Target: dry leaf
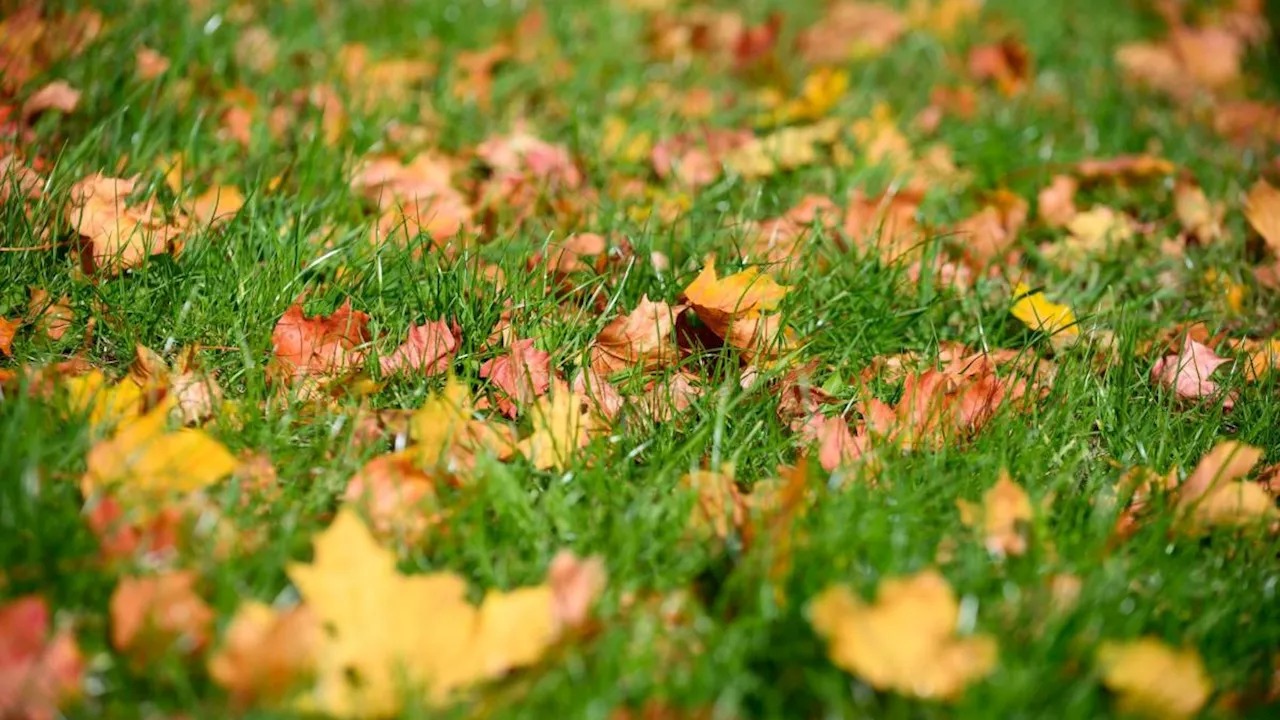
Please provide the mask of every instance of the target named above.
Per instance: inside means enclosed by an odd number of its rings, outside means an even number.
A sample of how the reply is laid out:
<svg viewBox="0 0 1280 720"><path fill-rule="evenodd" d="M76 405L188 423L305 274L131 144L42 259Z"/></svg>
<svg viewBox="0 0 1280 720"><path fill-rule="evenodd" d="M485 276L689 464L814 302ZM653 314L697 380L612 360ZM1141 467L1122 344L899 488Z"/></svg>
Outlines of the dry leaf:
<svg viewBox="0 0 1280 720"><path fill-rule="evenodd" d="M170 60L157 51L147 47L143 46L138 48L135 54L135 62L136 72L139 78L144 81L151 81L164 74L170 67Z"/></svg>
<svg viewBox="0 0 1280 720"><path fill-rule="evenodd" d="M1074 202L1074 197L1078 187L1078 182L1072 177L1068 175L1055 175L1050 184L1039 192L1037 206L1039 217L1049 227L1063 227L1074 218L1077 212Z"/></svg>
<svg viewBox="0 0 1280 720"><path fill-rule="evenodd" d="M1006 470L1001 470L995 485L985 492L980 505L957 499L962 523L968 527L978 529L983 535L986 547L992 555L1001 558L1008 556L1021 556L1027 551L1030 525L1034 518L1034 508L1025 490L1013 480Z"/></svg>
<svg viewBox="0 0 1280 720"><path fill-rule="evenodd" d="M368 462L349 481L343 496L344 501L360 508L369 520L375 534L381 538L391 538L408 545L416 544L425 534L428 528L440 521L441 515L437 509L436 490L438 479L416 465L416 454L405 452L375 457Z"/></svg>
<svg viewBox="0 0 1280 720"><path fill-rule="evenodd" d="M1152 381L1172 389L1179 399L1196 399L1216 395L1219 389L1218 383L1209 377L1220 366L1231 363L1230 359L1219 357L1207 346L1195 341L1188 335L1184 340L1181 352L1177 355L1164 356L1156 362L1151 371Z"/></svg>
<svg viewBox="0 0 1280 720"><path fill-rule="evenodd" d="M290 383L301 380L328 379L358 369L363 365L365 357L364 344L370 339L367 328L369 316L362 312L353 310L349 299L330 316L305 317L300 300L295 302L276 324L272 336L276 367L280 377Z"/></svg>
<svg viewBox="0 0 1280 720"><path fill-rule="evenodd" d="M111 639L113 648L143 663L153 660L171 649L183 655L195 654L206 645L215 614L195 591L196 574L188 571L174 571L151 576L121 577L110 599Z"/></svg>
<svg viewBox="0 0 1280 720"><path fill-rule="evenodd" d="M400 372L414 372L428 376L447 372L458 347L458 341L447 324L443 320L427 321L424 325L410 327L407 339L390 354L379 358L379 365L384 375Z"/></svg>
<svg viewBox="0 0 1280 720"><path fill-rule="evenodd" d="M829 656L835 665L861 678L875 688L926 699L955 700L967 686L991 673L998 655L995 640L987 635L956 636L959 605L948 583L937 571L927 570L911 576L882 580L875 603L865 603L844 586L832 586L813 599L807 612L814 629L827 643Z"/></svg>
<svg viewBox="0 0 1280 720"><path fill-rule="evenodd" d="M53 720L62 716L58 709L79 696L84 663L74 637L67 631L60 631L50 637L50 613L45 600L38 596L24 596L0 604L0 716L17 720Z"/></svg>
<svg viewBox="0 0 1280 720"><path fill-rule="evenodd" d="M36 332L43 334L49 339L56 342L61 339L70 328L75 315L70 305L70 299L66 294L55 302L51 302L48 290L32 288L27 314L28 321L34 323ZM0 349L7 351L7 347L3 341L3 319L0 319Z"/></svg>
<svg viewBox="0 0 1280 720"><path fill-rule="evenodd" d="M1196 715L1208 700L1213 690L1213 685L1205 670L1199 655L1194 649L1174 650L1153 637L1124 642L1104 642L1098 650L1097 659L1101 669L1103 684L1118 694L1120 711L1155 718L1189 718Z"/></svg>
<svg viewBox="0 0 1280 720"><path fill-rule="evenodd" d="M684 309L682 305L673 307L662 301L653 302L645 295L630 314L616 318L601 331L591 349L591 366L596 372L606 375L626 369L636 368L642 371L655 371L674 364L679 357L674 337L674 328L677 317Z"/></svg>
<svg viewBox="0 0 1280 720"><path fill-rule="evenodd" d="M6 318L0 317L0 351L6 356L12 356L12 344L17 331L22 325L22 320L11 320Z"/></svg>
<svg viewBox="0 0 1280 720"><path fill-rule="evenodd" d="M1275 256L1280 257L1280 190L1273 187L1260 178L1251 188L1246 199L1245 214L1250 224L1259 234Z"/></svg>
<svg viewBox="0 0 1280 720"><path fill-rule="evenodd" d="M534 430L530 436L520 441L519 450L538 469L564 469L578 450L588 444L592 435L601 430L596 417L589 411L590 403L584 396L560 386L549 394L538 398L529 412Z"/></svg>
<svg viewBox="0 0 1280 720"><path fill-rule="evenodd" d="M221 647L208 661L209 676L227 691L236 706L243 708L262 703L272 704L287 698L313 672L316 652L320 642L322 630L306 606L279 611L261 603L248 601L238 608L225 633Z"/></svg>
<svg viewBox="0 0 1280 720"><path fill-rule="evenodd" d="M68 114L74 112L78 106L82 93L64 81L59 80L47 84L34 93L23 103L21 115L23 123L28 123L33 117L49 110L54 110Z"/></svg>
<svg viewBox="0 0 1280 720"><path fill-rule="evenodd" d="M510 353L487 361L480 366L479 373L482 378L487 378L501 393L497 401L498 410L509 417L515 417L520 407L526 406L547 392L551 384L550 354L535 348L533 339L523 339L512 343Z"/></svg>
<svg viewBox="0 0 1280 720"><path fill-rule="evenodd" d="M1032 293L1027 285L1019 282L1014 289L1013 295L1015 300L1010 310L1012 315L1033 331L1045 332L1050 335L1061 335L1068 338L1078 336L1080 331L1074 314L1068 306L1051 302L1040 292Z"/></svg>
<svg viewBox="0 0 1280 720"><path fill-rule="evenodd" d="M1176 506L1184 515L1189 527L1194 530L1219 526L1232 527L1245 525L1277 517L1275 500L1261 484L1242 479L1262 457L1262 449L1230 441L1225 441L1218 444L1203 457L1189 476L1177 489Z"/></svg>

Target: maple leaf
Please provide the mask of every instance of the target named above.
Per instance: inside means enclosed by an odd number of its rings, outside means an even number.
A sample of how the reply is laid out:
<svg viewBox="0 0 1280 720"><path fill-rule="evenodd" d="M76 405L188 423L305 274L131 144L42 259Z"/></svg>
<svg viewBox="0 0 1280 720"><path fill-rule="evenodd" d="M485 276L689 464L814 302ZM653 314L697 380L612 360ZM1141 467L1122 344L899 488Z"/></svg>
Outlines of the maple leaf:
<svg viewBox="0 0 1280 720"><path fill-rule="evenodd" d="M1177 489L1176 506L1192 530L1221 526L1239 526L1277 517L1274 499L1260 483L1241 480L1262 457L1262 449L1230 441L1225 441L1218 444L1203 457L1189 476Z"/></svg>
<svg viewBox="0 0 1280 720"><path fill-rule="evenodd" d="M1145 155L1124 155L1101 159L1090 158L1078 162L1074 167L1074 173L1084 180L1095 181L1105 179L1132 180L1141 180L1165 176L1173 173L1177 167L1168 159Z"/></svg>
<svg viewBox="0 0 1280 720"><path fill-rule="evenodd" d="M425 468L438 467L449 471L473 467L476 453L488 452L500 458L507 458L514 450L514 439L507 426L496 426L472 417L474 407L468 388L451 375L442 392L430 395L419 410L415 411L409 422L409 434L416 443L414 450L419 465Z"/></svg>
<svg viewBox="0 0 1280 720"><path fill-rule="evenodd" d="M322 630L310 610L302 605L279 611L259 602L248 601L240 605L226 630L221 647L208 661L209 676L220 686L227 690L234 704L242 708L264 702L273 703L284 699L297 690L314 668L314 655L320 643Z"/></svg>
<svg viewBox="0 0 1280 720"><path fill-rule="evenodd" d="M306 317L300 301L295 301L277 322L272 334L273 348L278 375L289 382L326 380L361 367L366 359L362 345L370 339L367 327L369 315L352 309L349 298L331 316Z"/></svg>
<svg viewBox="0 0 1280 720"><path fill-rule="evenodd" d="M351 189L374 203L382 214L379 220L379 237L385 237L398 227L402 227L410 237L423 233L437 243L454 237L471 227L473 214L465 198L452 184L453 165L448 159L428 154L420 154L404 165L394 156L376 155L367 158L357 167L351 182Z"/></svg>
<svg viewBox="0 0 1280 720"><path fill-rule="evenodd" d="M1171 388L1179 399L1197 399L1217 394L1219 388L1218 383L1209 377L1219 367L1225 364L1229 364L1232 360L1217 356L1212 349L1194 340L1188 335L1184 340L1180 354L1164 356L1156 362L1151 371L1151 377L1154 382Z"/></svg>
<svg viewBox="0 0 1280 720"><path fill-rule="evenodd" d="M144 46L139 46L135 53L135 71L140 80L146 82L156 79L168 71L171 61L161 53L151 48Z"/></svg>
<svg viewBox="0 0 1280 720"><path fill-rule="evenodd" d="M771 351L779 340L786 341L781 332L780 316L763 314L775 310L790 288L776 283L770 275L761 273L754 267L723 278L717 276L713 258L708 258L704 269L684 291L683 296L688 304L714 333L734 347L747 351Z"/></svg>
<svg viewBox="0 0 1280 720"><path fill-rule="evenodd" d="M550 354L535 348L533 339L522 339L513 343L509 354L490 359L481 365L479 371L480 377L488 379L502 392L497 401L498 410L509 417L515 417L520 406L526 405L547 392L551 384L551 373Z"/></svg>
<svg viewBox="0 0 1280 720"><path fill-rule="evenodd" d="M531 409L533 433L519 443L520 452L538 469L564 469L578 450L588 444L592 435L601 430L598 419L588 411L591 404L585 397L573 391L561 387L538 399Z"/></svg>
<svg viewBox="0 0 1280 720"><path fill-rule="evenodd" d="M982 45L973 48L968 55L968 70L976 81L993 81L1004 95L1013 95L1022 91L1028 84L1031 73L1031 58L1028 50L1022 42L1012 38L1007 38L999 43Z"/></svg>
<svg viewBox="0 0 1280 720"><path fill-rule="evenodd" d="M198 226L211 228L220 226L233 219L243 206L245 201L243 193L235 186L215 186L210 187L203 193L190 201L188 211Z"/></svg>
<svg viewBox="0 0 1280 720"><path fill-rule="evenodd" d="M185 507L172 503L156 508L136 508L107 491L88 499L82 512L87 526L98 540L100 557L109 562L139 559L145 562L157 564L176 555L187 512Z"/></svg>
<svg viewBox="0 0 1280 720"><path fill-rule="evenodd" d="M691 406L703 393L701 385L702 379L681 370L661 379L656 379L646 384L638 403L643 412L655 422L667 422Z"/></svg>
<svg viewBox="0 0 1280 720"><path fill-rule="evenodd" d="M83 94L64 81L58 80L44 86L28 97L22 106L21 116L22 122L27 123L36 116L49 110L56 110L62 113L69 114L75 111Z"/></svg>
<svg viewBox="0 0 1280 720"><path fill-rule="evenodd" d="M682 476L679 484L694 494L694 503L689 522L690 529L700 538L714 537L725 540L731 532L742 530L747 518L747 506L744 498L738 489L734 477L734 465L726 463L718 470L696 470Z"/></svg>
<svg viewBox="0 0 1280 720"><path fill-rule="evenodd" d="M595 556L584 559L578 558L572 551L560 550L553 558L547 570L547 583L552 592L553 612L559 626L565 628L579 628L585 623L590 609L606 586L607 575L602 559Z"/></svg>
<svg viewBox="0 0 1280 720"><path fill-rule="evenodd" d="M853 0L843 0L829 5L822 19L800 33L796 40L796 45L802 59L808 64L843 64L856 59L868 59L882 54L895 44L908 28L907 19L894 8L882 3Z"/></svg>
<svg viewBox="0 0 1280 720"><path fill-rule="evenodd" d="M111 641L114 648L131 656L135 661L144 664L172 649L184 655L195 654L207 644L214 613L193 589L198 576L189 571L172 571L156 575L121 578L110 598Z"/></svg>
<svg viewBox="0 0 1280 720"><path fill-rule="evenodd" d="M407 451L372 458L349 481L342 499L361 508L370 520L373 530L379 537L396 539L411 546L422 539L429 527L439 522L442 516L437 510L436 488L438 479L416 465L416 454Z"/></svg>
<svg viewBox="0 0 1280 720"><path fill-rule="evenodd" d="M1034 517L1034 509L1025 489L1011 478L1007 470L1001 470L995 485L984 493L981 506L961 499L957 501L962 523L968 527L978 529L983 533L988 551L996 557L1019 556L1024 555L1028 547L1028 528Z"/></svg>
<svg viewBox="0 0 1280 720"><path fill-rule="evenodd" d="M176 366L172 368L157 353L139 344L135 350L135 360L130 369L130 376L148 397L164 394L171 398L184 424L191 425L212 416L223 401L223 392L213 376L198 372L196 368L196 353L194 348L189 348L182 352Z"/></svg>
<svg viewBox="0 0 1280 720"><path fill-rule="evenodd" d="M11 320L6 318L0 317L0 351L6 356L12 356L12 344L17 331L23 324L21 320Z"/></svg>
<svg viewBox="0 0 1280 720"><path fill-rule="evenodd" d="M1106 641L1098 648L1097 657L1104 685L1118 694L1121 712L1156 718L1188 718L1196 715L1209 699L1214 687L1195 649L1175 650L1158 639L1147 637L1125 642Z"/></svg>
<svg viewBox="0 0 1280 720"><path fill-rule="evenodd" d="M407 339L390 354L379 358L379 364L383 374L416 371L428 376L442 373L447 371L458 347L458 340L444 320L427 321L424 325L410 327Z"/></svg>
<svg viewBox="0 0 1280 720"><path fill-rule="evenodd" d="M442 704L464 687L536 662L559 635L555 592L546 585L522 588L506 593L488 592L478 608L466 602L466 582L449 572L406 576L396 572L394 555L378 546L357 515L343 508L329 528L315 539L315 557L311 564L291 564L287 571L306 604L324 628L316 654L316 688L302 700L302 708L347 717L383 717L399 713L406 692L418 692L434 704Z"/></svg>
<svg viewBox="0 0 1280 720"><path fill-rule="evenodd" d="M692 190L711 183L720 176L724 159L735 150L755 141L755 135L749 130L707 129L697 133L687 133L664 139L654 144L650 154L651 164L660 179L674 178L682 187Z"/></svg>
<svg viewBox="0 0 1280 720"><path fill-rule="evenodd" d="M1011 314L1032 330L1054 335L1060 334L1066 337L1078 336L1080 331L1074 314L1068 306L1051 302L1040 292L1032 293L1027 285L1019 282L1014 289L1013 295L1015 300L1010 310Z"/></svg>
<svg viewBox="0 0 1280 720"><path fill-rule="evenodd" d="M1028 214L1028 206L1025 200L1006 191L996 193L991 203L983 207L979 212L957 224L955 232L962 243L962 250L971 264L979 268L985 267L995 260L1006 255L1015 243Z"/></svg>
<svg viewBox="0 0 1280 720"><path fill-rule="evenodd" d="M0 717L34 720L52 720L62 716L58 709L79 695L84 663L75 639L69 631L63 630L50 637L50 613L44 597L26 596L12 599L0 606Z"/></svg>
<svg viewBox="0 0 1280 720"><path fill-rule="evenodd" d="M91 369L83 374L67 378L60 384L66 396L68 409L75 414L84 415L95 432L108 427L126 423L141 418L145 399L138 385L133 382L121 382L110 386L100 370Z"/></svg>
<svg viewBox="0 0 1280 720"><path fill-rule="evenodd" d="M1245 214L1250 224L1263 239L1274 255L1280 256L1280 189L1275 188L1260 178L1250 189L1245 201Z"/></svg>
<svg viewBox="0 0 1280 720"><path fill-rule="evenodd" d="M590 368L583 368L575 377L570 387L573 392L583 397L589 406L589 410L601 425L606 425L615 421L626 401L615 387Z"/></svg>
<svg viewBox="0 0 1280 720"><path fill-rule="evenodd" d="M960 607L947 581L934 570L926 570L911 576L883 580L874 603L865 603L844 586L829 587L812 600L807 611L815 631L828 643L828 655L835 665L862 678L874 688L927 699L955 700L966 686L990 673L997 659L996 641L987 635L955 636Z"/></svg>
<svg viewBox="0 0 1280 720"><path fill-rule="evenodd" d="M1219 203L1211 203L1200 186L1193 180L1181 176L1175 184L1174 191L1175 213L1187 236L1201 243L1210 243L1221 239L1225 232L1223 224L1225 213L1225 206Z"/></svg>
<svg viewBox="0 0 1280 720"><path fill-rule="evenodd" d="M71 307L69 298L66 294L55 302L50 300L49 291L32 287L27 313L27 320L34 323L36 332L42 333L49 339L56 342L61 339L70 328L74 318L74 312ZM4 333L0 332L0 341ZM0 348L4 344L0 342Z"/></svg>
<svg viewBox="0 0 1280 720"><path fill-rule="evenodd" d="M685 307L678 305L673 307L662 301L652 302L646 294L629 314L616 318L600 332L591 348L591 366L596 372L607 375L629 368L637 368L643 371L654 371L673 364L679 358L674 335L676 319Z"/></svg>
<svg viewBox="0 0 1280 720"><path fill-rule="evenodd" d="M136 420L120 427L113 436L91 447L86 460L87 467L82 484L86 496L118 484L125 493L147 496L163 495L172 492L186 492L201 489L215 483L235 469L236 461L223 445L201 430L182 428L172 431L166 430L172 402L164 402Z"/></svg>
<svg viewBox="0 0 1280 720"><path fill-rule="evenodd" d="M70 200L66 215L71 219L73 229L86 241L82 254L82 262L87 272L104 272L111 275L140 266L148 256L169 251L182 229L164 223L156 215L153 201L139 206L126 206L126 198L134 191L136 180L107 177L97 173L75 183L69 191Z"/></svg>
<svg viewBox="0 0 1280 720"><path fill-rule="evenodd" d="M814 414L802 428L802 433L805 438L818 446L819 465L825 470L832 472L861 458L866 450L866 437L854 434L846 420L840 416L830 417Z"/></svg>
<svg viewBox="0 0 1280 720"><path fill-rule="evenodd" d="M1049 186L1042 189L1038 194L1037 207L1040 219L1049 227L1063 227L1074 218L1077 212L1074 202L1074 197L1078 188L1078 182L1070 175L1055 175Z"/></svg>

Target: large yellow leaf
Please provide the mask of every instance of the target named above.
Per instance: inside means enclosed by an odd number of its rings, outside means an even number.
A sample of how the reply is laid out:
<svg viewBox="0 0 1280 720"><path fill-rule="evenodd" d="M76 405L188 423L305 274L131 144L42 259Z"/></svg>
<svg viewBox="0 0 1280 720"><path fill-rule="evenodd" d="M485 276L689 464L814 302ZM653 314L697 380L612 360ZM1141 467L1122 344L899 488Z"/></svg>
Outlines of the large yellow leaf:
<svg viewBox="0 0 1280 720"><path fill-rule="evenodd" d="M315 559L309 564L292 563L287 571L304 601L326 630L317 649L316 686L303 700L304 709L346 717L387 717L400 712L411 693L439 705L467 686L536 662L559 636L559 620L554 607L554 591L545 585L518 589L508 593L490 591L478 609L466 601L466 584L459 576L446 572L423 575L400 575L393 554L379 546L353 510L343 509L330 527L315 539Z"/></svg>
<svg viewBox="0 0 1280 720"><path fill-rule="evenodd" d="M1193 716L1202 708L1212 691L1212 684L1195 649L1178 651L1153 638L1140 638L1126 643L1106 642L1098 650L1098 661L1101 668L1103 684L1119 695L1119 702L1122 712L1156 718L1184 718Z"/></svg>
<svg viewBox="0 0 1280 720"><path fill-rule="evenodd" d="M209 486L232 472L236 466L236 460L224 446L201 430L183 428L173 431L166 430L173 402L165 402L134 421L120 427L112 437L97 444L89 451L83 485L86 494L117 484L127 493L160 494L170 492L189 492Z"/></svg>

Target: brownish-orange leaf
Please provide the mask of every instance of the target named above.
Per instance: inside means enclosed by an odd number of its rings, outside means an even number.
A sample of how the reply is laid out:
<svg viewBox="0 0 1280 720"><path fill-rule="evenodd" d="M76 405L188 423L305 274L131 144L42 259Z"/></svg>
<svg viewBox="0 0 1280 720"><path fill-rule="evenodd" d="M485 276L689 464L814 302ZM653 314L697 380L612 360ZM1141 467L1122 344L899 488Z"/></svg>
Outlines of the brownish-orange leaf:
<svg viewBox="0 0 1280 720"><path fill-rule="evenodd" d="M111 640L113 647L143 665L170 651L183 655L195 654L204 648L209 639L214 613L195 591L196 575L189 571L173 571L154 575L121 578L110 598Z"/></svg>
<svg viewBox="0 0 1280 720"><path fill-rule="evenodd" d="M281 611L251 600L238 608L225 633L221 647L208 661L209 675L217 684L226 689L235 705L242 708L258 704L271 704L285 699L303 683L314 670L315 654L320 642L322 629L307 606L297 606Z"/></svg>
<svg viewBox="0 0 1280 720"><path fill-rule="evenodd" d="M410 327L407 339L390 354L379 358L379 364L383 375L400 372L419 373L423 375L436 375L447 371L457 350L458 342L449 326L443 320L427 321L424 325Z"/></svg>
<svg viewBox="0 0 1280 720"><path fill-rule="evenodd" d="M679 357L674 335L675 321L685 307L678 305L673 307L662 301L654 302L645 295L631 313L616 318L601 331L591 349L591 366L596 372L606 375L625 369L636 368L646 372L673 365Z"/></svg>
<svg viewBox="0 0 1280 720"><path fill-rule="evenodd" d="M22 720L52 720L62 716L59 709L80 695L84 663L74 637L69 631L62 630L50 637L50 613L44 598L32 595L13 599L0 606L0 717Z"/></svg>
<svg viewBox="0 0 1280 720"><path fill-rule="evenodd" d="M514 342L509 353L487 361L481 365L479 373L482 378L487 378L500 392L497 402L498 409L509 417L515 417L519 409L546 393L551 384L550 354L535 348L533 339L525 339Z"/></svg>
<svg viewBox="0 0 1280 720"><path fill-rule="evenodd" d="M365 360L364 344L370 340L367 325L370 316L362 312L353 310L349 299L330 316L306 317L300 301L295 301L276 324L272 335L274 356L279 377L288 384L304 380L328 379L360 368Z"/></svg>

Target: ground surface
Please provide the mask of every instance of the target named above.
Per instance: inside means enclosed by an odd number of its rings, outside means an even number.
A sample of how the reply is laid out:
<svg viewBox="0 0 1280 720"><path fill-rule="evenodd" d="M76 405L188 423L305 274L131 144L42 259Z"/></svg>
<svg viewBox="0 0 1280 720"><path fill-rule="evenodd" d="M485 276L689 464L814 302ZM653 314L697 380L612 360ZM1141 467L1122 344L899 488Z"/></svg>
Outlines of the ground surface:
<svg viewBox="0 0 1280 720"><path fill-rule="evenodd" d="M1280 460L1280 409L1265 343L1276 329L1274 246L1280 244L1280 201L1254 182L1277 173L1277 76L1248 5L1060 2L917 3L898 14L797 2L724 4L725 16L672 3L584 3L297 2L105 3L95 40L76 41L94 22L71 5L12 14L1 37L9 176L0 226L0 314L14 323L0 414L0 592L13 638L18 598L55 633L0 653L0 716L165 717L287 716L301 706L357 714L379 671L440 687L447 668L464 668L448 694L406 690L376 707L412 716L637 717L1105 717L1142 705L1151 716L1273 717L1280 690L1280 561L1265 467ZM297 569L343 508L355 508L407 574L456 572L473 604L487 591L537 586L523 599L423 612L402 579L378 576L358 522L335 543L351 552L316 590ZM247 600L323 616L319 636L274 622L274 635L228 629ZM762 276L695 285L711 256L721 277L754 267ZM569 580L547 570L561 548L600 562L565 561ZM1081 161L1146 155L1144 161L1092 170ZM55 79L83 93L73 103L62 90L29 99ZM446 626L474 628L456 642L437 639ZM819 593L843 583L857 601Z"/></svg>

